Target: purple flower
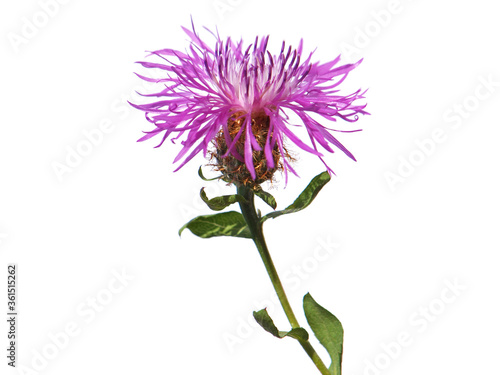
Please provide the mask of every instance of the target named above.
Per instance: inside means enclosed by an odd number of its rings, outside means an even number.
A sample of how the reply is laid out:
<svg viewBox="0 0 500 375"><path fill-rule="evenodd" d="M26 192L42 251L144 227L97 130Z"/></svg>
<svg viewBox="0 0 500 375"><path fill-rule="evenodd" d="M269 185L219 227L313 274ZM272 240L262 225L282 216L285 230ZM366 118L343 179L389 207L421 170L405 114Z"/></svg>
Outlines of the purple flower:
<svg viewBox="0 0 500 375"><path fill-rule="evenodd" d="M143 141L163 132L163 137L158 147L171 135L173 141L182 137L182 148L173 163L183 160L177 170L202 151L216 157L220 169L230 175L237 169L244 168L249 177L259 183L268 178L261 175L280 168L295 174L285 142L289 140L303 150L318 156L331 173L320 149L333 153L333 145L354 160L354 156L332 135L333 130L321 124L318 118L335 121L339 118L354 123L360 114L368 114L364 109L367 104L357 104L356 100L364 98L364 92L360 90L345 96L339 94L338 87L346 77L359 63L337 66L341 56L327 63L312 62L312 52L302 61L302 40L295 50L283 43L278 55L271 54L267 48L269 36L244 47L243 41L233 42L230 37L225 41L212 33L216 43L213 49L197 35L193 24L192 31L182 28L191 40L189 49L185 52L168 49L153 51L149 55L157 58L159 62L139 61L144 68L159 69L162 73L162 78L152 78L137 74L142 80L162 84L161 91L143 96L159 98L148 104L132 104L135 108L146 112L146 119L155 125L155 129L147 132L139 141ZM294 131L298 125L304 126L310 142L299 138ZM211 152L209 148L215 145L217 152ZM230 157L234 162L226 162Z"/></svg>

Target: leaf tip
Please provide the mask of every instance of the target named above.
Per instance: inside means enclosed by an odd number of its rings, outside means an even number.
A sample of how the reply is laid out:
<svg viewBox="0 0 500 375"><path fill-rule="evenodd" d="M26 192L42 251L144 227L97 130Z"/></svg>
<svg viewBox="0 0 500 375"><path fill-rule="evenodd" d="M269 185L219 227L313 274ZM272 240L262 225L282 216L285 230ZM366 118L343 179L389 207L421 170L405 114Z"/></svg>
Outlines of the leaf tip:
<svg viewBox="0 0 500 375"><path fill-rule="evenodd" d="M182 232L183 232L186 227L186 225L185 225L181 227L178 232L179 237L181 237Z"/></svg>

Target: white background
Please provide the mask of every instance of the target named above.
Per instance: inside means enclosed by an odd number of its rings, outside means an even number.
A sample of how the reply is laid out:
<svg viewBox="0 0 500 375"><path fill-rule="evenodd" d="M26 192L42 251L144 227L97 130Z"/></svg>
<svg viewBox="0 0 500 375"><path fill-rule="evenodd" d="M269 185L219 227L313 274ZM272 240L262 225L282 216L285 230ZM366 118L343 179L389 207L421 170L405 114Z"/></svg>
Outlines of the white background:
<svg viewBox="0 0 500 375"><path fill-rule="evenodd" d="M343 62L365 61L344 81L345 94L366 87L370 114L356 124L363 132L338 136L359 160L356 164L339 152L326 158L337 174L308 210L266 223L268 243L300 321L305 325L300 299L307 291L341 320L345 328L344 374L476 374L496 372L499 349L499 208L498 160L500 67L498 10L491 1L307 1L222 0L218 1L147 1L70 1L44 11L39 1L2 2L1 13L0 248L1 279L6 281L7 263L18 264L18 364L33 369L33 360L41 370L19 374L194 374L317 373L311 362L292 339L279 340L245 322L252 311L268 306L281 330L288 328L284 315L269 299L272 287L251 241L239 239L199 239L186 231L180 239L176 230L196 215L210 213L198 197L199 188L206 185L209 197L227 191L215 183L203 183L196 175L202 156L174 174L172 162L180 147L169 142L155 150L156 141L135 143L148 126L142 114L124 104L137 90L148 92L133 73L147 50L166 48L184 49L188 44L180 26L189 26L191 14L199 30L218 27L221 37L243 38L250 43L258 35L270 35L275 52L283 40L296 45L303 36L306 52L317 48L315 58L325 62L344 52ZM312 177L324 169L318 160L302 155L296 166L301 178L291 178L286 190L281 183L272 189L281 209L290 203ZM61 180L53 169L86 139L84 134L111 120L111 129ZM7 324L1 324L1 373L18 373L6 366ZM416 144L441 131L440 144L426 142L430 153L424 156ZM395 342L404 331L410 344L399 350ZM77 332L66 341L60 337L69 323ZM6 308L6 287L0 289L1 315ZM125 272L132 280L114 283L115 274ZM404 174L392 188L386 176ZM97 297L100 304L92 316L89 301ZM59 336L61 349L52 346L51 335ZM465 289L447 290L449 283L458 283ZM416 167L401 166L411 158ZM326 360L326 354L315 341L316 348ZM319 247L330 242L330 253ZM37 353L51 358L43 362ZM422 308L431 310L425 319Z"/></svg>

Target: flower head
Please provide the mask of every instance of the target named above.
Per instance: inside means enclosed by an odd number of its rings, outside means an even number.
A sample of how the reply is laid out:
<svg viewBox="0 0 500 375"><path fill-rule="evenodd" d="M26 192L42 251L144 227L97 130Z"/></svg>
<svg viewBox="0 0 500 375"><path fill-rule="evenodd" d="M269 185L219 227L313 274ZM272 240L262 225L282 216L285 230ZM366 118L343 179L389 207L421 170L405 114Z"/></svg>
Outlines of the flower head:
<svg viewBox="0 0 500 375"><path fill-rule="evenodd" d="M253 44L245 46L242 40L235 42L229 38L224 41L214 33L215 45L213 49L199 37L193 25L192 30L183 28L190 39L189 49L185 52L168 49L154 51L148 56L156 56L160 62L139 61L143 67L158 69L162 72L162 78L152 78L137 74L142 79L162 85L161 91L143 96L159 98L149 104L132 104L135 108L146 112L146 119L155 125L155 129L147 132L139 141L145 140L162 133L163 137L158 147L171 135L173 142L182 137L182 148L173 162L181 161L179 169L201 151L206 155L210 153L215 166L229 182L254 186L272 178L275 171L279 169L296 174L291 164L292 160L284 143L288 140L303 150L319 157L331 173L331 168L325 163L321 149L333 153L333 145L354 160L354 156L331 134L335 130L322 125L317 118L335 121L339 118L351 122L357 121L359 114L366 114L365 105L355 103L364 97L360 90L345 96L339 94L338 86L359 63L337 66L341 56L327 63L312 62L312 52L303 60L301 41L296 49L283 43L279 54L272 54L267 48L269 37L255 39ZM297 125L304 127L310 142L300 139L294 131ZM300 124L293 124L290 115L296 118Z"/></svg>

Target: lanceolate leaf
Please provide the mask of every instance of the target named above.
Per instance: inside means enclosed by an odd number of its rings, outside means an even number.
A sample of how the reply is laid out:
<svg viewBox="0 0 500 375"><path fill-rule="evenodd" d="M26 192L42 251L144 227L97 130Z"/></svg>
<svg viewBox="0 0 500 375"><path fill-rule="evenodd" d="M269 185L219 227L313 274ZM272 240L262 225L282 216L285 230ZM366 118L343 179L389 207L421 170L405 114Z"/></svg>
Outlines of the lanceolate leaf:
<svg viewBox="0 0 500 375"><path fill-rule="evenodd" d="M303 305L306 318L312 330L319 341L325 348L331 357L331 364L329 370L332 375L340 375L341 373L342 352L343 344L343 329L341 323L335 316L318 304L316 302L309 293L304 296Z"/></svg>
<svg viewBox="0 0 500 375"><path fill-rule="evenodd" d="M284 337L287 336L299 340L307 341L309 338L308 332L303 328L298 327L300 328L294 328L291 330L287 332L283 331L280 331L280 337Z"/></svg>
<svg viewBox="0 0 500 375"><path fill-rule="evenodd" d="M275 218L287 214L303 210L305 208L310 205L324 185L330 181L330 177L329 173L325 171L313 178L309 184L297 198L293 203L283 210L272 212L266 215L262 218L262 222L270 218Z"/></svg>
<svg viewBox="0 0 500 375"><path fill-rule="evenodd" d="M253 315L258 324L265 330L270 333L275 337L279 337L279 331L277 327L275 325L272 319L269 315L266 308L261 310L253 312Z"/></svg>
<svg viewBox="0 0 500 375"><path fill-rule="evenodd" d="M207 196L203 187L200 192L201 199L209 206L209 208L215 211L220 211L232 204L239 202L246 202L246 200L243 196L239 195L227 195L216 197L209 200Z"/></svg>
<svg viewBox="0 0 500 375"><path fill-rule="evenodd" d="M179 231L179 235L187 228L194 234L202 238L208 238L220 236L228 236L246 238L252 238L250 231L242 215L235 211L230 211L213 215L205 215L196 217L183 226Z"/></svg>
<svg viewBox="0 0 500 375"><path fill-rule="evenodd" d="M201 179L205 181L211 181L219 179L220 177L211 178L207 178L203 175L202 168L200 165L198 172L198 174Z"/></svg>
<svg viewBox="0 0 500 375"><path fill-rule="evenodd" d="M275 198L269 193L261 189L259 190L257 190L254 192L256 196L257 196L260 198L274 210L276 209L277 205Z"/></svg>
<svg viewBox="0 0 500 375"><path fill-rule="evenodd" d="M261 310L256 312L254 310L253 315L256 320L266 331L270 333L277 338L290 337L294 338L298 340L302 340L307 341L309 337L307 331L302 328L295 328L290 331L279 331L275 325L272 319L269 315L266 309Z"/></svg>

